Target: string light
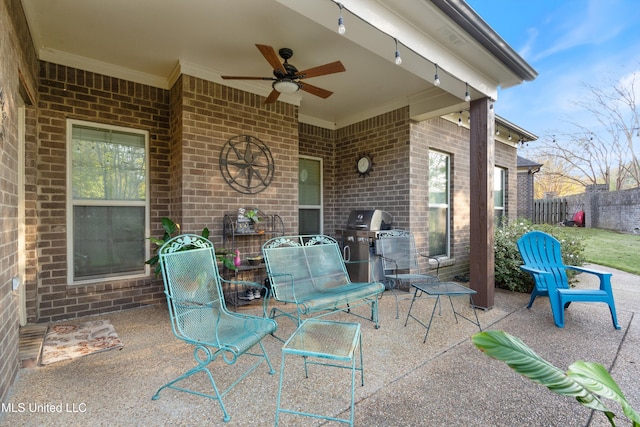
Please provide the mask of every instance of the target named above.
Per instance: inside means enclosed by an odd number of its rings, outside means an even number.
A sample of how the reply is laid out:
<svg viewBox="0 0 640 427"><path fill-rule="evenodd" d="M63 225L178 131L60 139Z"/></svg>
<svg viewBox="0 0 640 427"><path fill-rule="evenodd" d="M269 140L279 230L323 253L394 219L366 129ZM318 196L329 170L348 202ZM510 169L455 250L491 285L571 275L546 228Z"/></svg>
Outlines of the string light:
<svg viewBox="0 0 640 427"><path fill-rule="evenodd" d="M402 59L399 50L398 46L398 42L397 38L394 38L396 48L395 55L395 64L397 65L401 65L402 63Z"/></svg>
<svg viewBox="0 0 640 427"><path fill-rule="evenodd" d="M393 39L395 44L395 48L394 61L396 65L401 65L403 62L399 48L402 43L393 35L382 30L360 16L351 11L340 2L336 0L330 0L339 7L338 29L338 33L343 36L346 32L346 28L344 24L343 10L350 13L350 14L359 19L366 24L372 27L381 33ZM402 46L422 59L434 64L435 68L435 72L433 81L433 85L437 87L441 85L441 81L439 75L440 70L447 74L446 70L436 63L428 59L418 52L403 44ZM465 97L464 98L466 102L471 101L471 97L468 83L465 83L466 87Z"/></svg>
<svg viewBox="0 0 640 427"><path fill-rule="evenodd" d="M342 10L344 6L340 3L337 3L338 6L340 10L340 14L338 20L338 32L340 35L344 35L346 31L346 28L344 24L344 20L342 14Z"/></svg>

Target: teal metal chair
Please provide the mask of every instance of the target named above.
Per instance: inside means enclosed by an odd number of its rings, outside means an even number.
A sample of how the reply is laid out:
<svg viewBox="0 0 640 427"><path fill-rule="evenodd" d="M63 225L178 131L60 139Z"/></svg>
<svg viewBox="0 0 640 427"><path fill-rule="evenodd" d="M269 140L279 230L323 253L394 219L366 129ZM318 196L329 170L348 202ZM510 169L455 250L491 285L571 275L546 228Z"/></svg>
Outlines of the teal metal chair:
<svg viewBox="0 0 640 427"><path fill-rule="evenodd" d="M535 285L527 308L531 307L535 299L539 296L548 296L556 326L560 328L564 327L564 311L571 302L599 302L606 303L609 307L615 329L620 329L617 319L613 294L610 280L612 274L575 266L569 266L564 264L562 259L560 242L549 234L539 231L532 231L524 235L518 240L517 245L524 262L520 268L524 271L531 273L535 281ZM570 287L566 273L567 269L599 276L600 284L599 289L579 289Z"/></svg>
<svg viewBox="0 0 640 427"><path fill-rule="evenodd" d="M202 236L187 234L172 238L159 249L159 254L169 313L173 332L177 338L194 346L194 357L197 365L160 388L151 399L157 400L165 387L217 400L222 410L224 422L231 420L222 399L233 387L266 360L270 375L275 373L261 340L276 331L277 323L270 318L235 313L228 311L225 303L221 278L218 271L214 247L212 243ZM243 355L255 357L254 361L226 390L219 392L212 373L208 366L219 356L229 365L233 365ZM207 376L213 389L213 395L178 386L178 383L200 372ZM256 283L240 282L244 285L262 287ZM251 351L257 344L260 351Z"/></svg>
<svg viewBox="0 0 640 427"><path fill-rule="evenodd" d="M398 299L396 291L404 283L410 290L410 285L416 284L439 283L438 277L440 264L440 260L417 251L413 233L407 230L393 229L394 230L380 231L375 242L376 246L376 254L381 257L385 278L389 288L393 291L396 299L396 318L399 318ZM435 260L437 266L435 275L423 271L419 265L419 257L423 257Z"/></svg>

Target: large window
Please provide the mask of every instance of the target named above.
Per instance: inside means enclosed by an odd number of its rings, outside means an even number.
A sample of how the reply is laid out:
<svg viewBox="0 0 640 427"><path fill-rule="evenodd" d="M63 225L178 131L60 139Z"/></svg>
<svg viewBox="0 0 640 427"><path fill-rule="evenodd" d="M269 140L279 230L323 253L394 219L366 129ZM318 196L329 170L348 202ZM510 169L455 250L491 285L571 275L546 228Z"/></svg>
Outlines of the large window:
<svg viewBox="0 0 640 427"><path fill-rule="evenodd" d="M322 219L323 215L322 202L322 159L309 157L300 157L299 162L299 179L298 183L299 193L299 234L322 234L323 230L323 224Z"/></svg>
<svg viewBox="0 0 640 427"><path fill-rule="evenodd" d="M124 276L141 275L145 273L145 260L149 256L145 238L148 234L148 168L147 164L148 134L139 130L69 120L67 127L68 142L67 173L70 186L67 199L68 259L68 283L73 284Z"/></svg>
<svg viewBox="0 0 640 427"><path fill-rule="evenodd" d="M450 157L446 154L435 151L429 151L429 255L434 256L449 256L449 224L450 192Z"/></svg>
<svg viewBox="0 0 640 427"><path fill-rule="evenodd" d="M495 225L499 226L503 224L505 209L505 170L499 167L495 167L494 172L494 217Z"/></svg>

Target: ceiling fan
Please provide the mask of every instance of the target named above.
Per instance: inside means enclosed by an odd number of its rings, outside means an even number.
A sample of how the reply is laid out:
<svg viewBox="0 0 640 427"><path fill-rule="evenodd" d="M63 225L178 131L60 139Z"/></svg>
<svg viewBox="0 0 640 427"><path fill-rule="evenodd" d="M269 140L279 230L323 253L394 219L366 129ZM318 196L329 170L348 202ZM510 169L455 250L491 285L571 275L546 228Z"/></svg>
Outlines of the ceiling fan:
<svg viewBox="0 0 640 427"><path fill-rule="evenodd" d="M289 94L301 90L325 99L334 93L332 92L300 81L307 78L347 71L342 63L338 61L301 71L287 61L293 56L293 51L288 48L280 48L277 55L273 47L266 45L255 44L256 46L268 62L273 68L273 73L274 77L255 77L233 76L220 76L224 79L247 80L271 80L273 89L266 99L265 103L271 103L275 102L281 93ZM278 54L285 60L282 64L278 57Z"/></svg>

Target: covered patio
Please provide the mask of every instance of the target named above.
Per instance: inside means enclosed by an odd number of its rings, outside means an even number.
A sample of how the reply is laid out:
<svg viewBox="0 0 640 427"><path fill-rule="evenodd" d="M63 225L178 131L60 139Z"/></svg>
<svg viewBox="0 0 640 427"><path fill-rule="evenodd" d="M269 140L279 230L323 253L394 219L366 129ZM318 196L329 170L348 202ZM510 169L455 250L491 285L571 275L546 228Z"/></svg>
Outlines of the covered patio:
<svg viewBox="0 0 640 427"><path fill-rule="evenodd" d="M376 330L370 322L362 322L365 375L365 385L356 387L355 425L367 426L454 425L481 426L546 425L581 426L609 426L606 416L588 410L569 398L558 396L518 375L504 364L489 358L474 347L469 339L478 329L468 322L455 323L446 301L440 317L436 317L427 344L421 342L425 330L414 321L403 327L409 300L401 297L401 319L395 319L395 299L387 292L380 301L381 328ZM113 313L98 317L110 319L124 344L123 348L44 366L21 369L7 401L10 406L41 404L60 405L62 412L4 411L0 425L182 425L187 426L222 425L222 415L217 402L167 389L157 402L150 399L160 385L193 363L191 348L178 342L172 335L165 306L158 305ZM478 312L483 329L499 329L519 337L542 357L564 370L575 360L599 362L611 372L633 407L640 408L640 380L638 348L640 341L638 277L599 266L601 270L613 272L614 289L622 331L613 330L606 305L572 304L564 329L555 328L548 302L544 298L527 311L528 295L496 290L495 309ZM312 368L306 380L301 362L287 367L292 380L284 384L292 403L336 416L348 410L348 374L329 369ZM226 396L225 402L232 418L228 426L268 426L274 423L278 375L269 375L264 365L247 378ZM279 371L281 342L269 336L263 341L274 366ZM320 425L316 420L282 415L280 425ZM614 402L606 402L617 415L617 426L630 425ZM420 309L426 317L434 298L421 298ZM293 333L293 325L281 321L279 333ZM224 372L238 366L220 366L217 378L224 378ZM353 317L340 313L332 318L352 322ZM581 281L578 286L594 285Z"/></svg>

